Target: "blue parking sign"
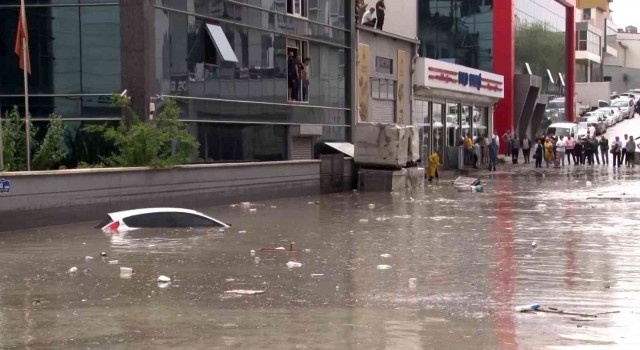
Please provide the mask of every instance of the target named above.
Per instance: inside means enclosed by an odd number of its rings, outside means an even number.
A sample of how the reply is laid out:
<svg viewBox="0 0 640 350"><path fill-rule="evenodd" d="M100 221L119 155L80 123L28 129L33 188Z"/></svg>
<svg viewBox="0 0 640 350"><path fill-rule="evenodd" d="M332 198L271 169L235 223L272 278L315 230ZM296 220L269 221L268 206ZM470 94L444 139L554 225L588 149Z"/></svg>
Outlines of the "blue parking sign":
<svg viewBox="0 0 640 350"><path fill-rule="evenodd" d="M9 193L10 191L11 181L7 179L0 179L0 193Z"/></svg>

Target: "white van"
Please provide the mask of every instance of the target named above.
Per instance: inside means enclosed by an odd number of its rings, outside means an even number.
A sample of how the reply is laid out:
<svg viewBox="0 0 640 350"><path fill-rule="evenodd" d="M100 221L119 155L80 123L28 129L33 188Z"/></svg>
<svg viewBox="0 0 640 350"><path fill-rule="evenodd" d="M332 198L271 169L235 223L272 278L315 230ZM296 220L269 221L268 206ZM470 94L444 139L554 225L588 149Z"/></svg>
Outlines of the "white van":
<svg viewBox="0 0 640 350"><path fill-rule="evenodd" d="M545 135L561 136L568 137L575 137L577 130L577 124L573 123L569 123L565 122L566 123L555 123L550 125L546 130Z"/></svg>

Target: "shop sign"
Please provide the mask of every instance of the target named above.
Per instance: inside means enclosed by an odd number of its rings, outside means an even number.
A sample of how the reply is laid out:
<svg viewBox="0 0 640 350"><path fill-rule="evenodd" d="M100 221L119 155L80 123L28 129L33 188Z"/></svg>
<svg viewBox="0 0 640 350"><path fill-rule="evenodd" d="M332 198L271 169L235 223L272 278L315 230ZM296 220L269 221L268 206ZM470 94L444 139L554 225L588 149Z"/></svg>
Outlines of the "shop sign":
<svg viewBox="0 0 640 350"><path fill-rule="evenodd" d="M474 94L497 98L504 98L504 78L500 75L442 61L424 58L420 58L417 64L417 72L416 85L432 88L437 88Z"/></svg>

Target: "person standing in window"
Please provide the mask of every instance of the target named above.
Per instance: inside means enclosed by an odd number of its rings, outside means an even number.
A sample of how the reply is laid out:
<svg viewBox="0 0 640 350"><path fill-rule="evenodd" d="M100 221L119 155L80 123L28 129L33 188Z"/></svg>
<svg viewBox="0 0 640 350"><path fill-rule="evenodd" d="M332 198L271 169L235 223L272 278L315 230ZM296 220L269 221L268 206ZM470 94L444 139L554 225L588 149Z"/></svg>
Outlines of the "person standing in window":
<svg viewBox="0 0 640 350"><path fill-rule="evenodd" d="M371 27L375 27L377 19L374 17L375 9L371 8L363 15L361 23L362 25Z"/></svg>
<svg viewBox="0 0 640 350"><path fill-rule="evenodd" d="M310 64L311 60L309 57L305 57L303 61L302 70L301 68L302 88L303 101L308 102L309 100L308 92L310 81Z"/></svg>
<svg viewBox="0 0 640 350"><path fill-rule="evenodd" d="M297 100L298 98L297 88L299 75L298 74L298 68L296 63L297 57L292 49L289 53L287 67L288 65L288 94L289 100Z"/></svg>
<svg viewBox="0 0 640 350"><path fill-rule="evenodd" d="M385 5L384 0L378 0L376 4L376 17L377 19L376 24L376 28L380 30L383 30L384 19L386 10L386 6Z"/></svg>

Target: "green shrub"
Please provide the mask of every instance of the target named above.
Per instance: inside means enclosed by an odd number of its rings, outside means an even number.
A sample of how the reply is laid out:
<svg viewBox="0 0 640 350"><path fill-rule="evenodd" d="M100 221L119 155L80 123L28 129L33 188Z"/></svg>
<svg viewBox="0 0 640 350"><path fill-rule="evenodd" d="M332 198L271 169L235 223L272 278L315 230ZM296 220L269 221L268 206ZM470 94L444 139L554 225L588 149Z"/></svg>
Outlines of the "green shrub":
<svg viewBox="0 0 640 350"><path fill-rule="evenodd" d="M86 127L87 131L101 134L104 139L115 144L117 151L103 160L106 165L128 167L136 166L167 167L190 162L199 146L198 142L188 131L186 126L180 119L181 111L177 103L172 99L168 101L156 119L152 121L142 122L129 106L131 102L127 97L113 96L113 102L125 108L125 115L117 127L101 125L93 125Z"/></svg>
<svg viewBox="0 0 640 350"><path fill-rule="evenodd" d="M43 141L35 154L32 164L32 168L35 170L45 170L55 168L65 158L65 148L64 143L65 129L62 117L58 115L52 114L49 118L49 125Z"/></svg>

